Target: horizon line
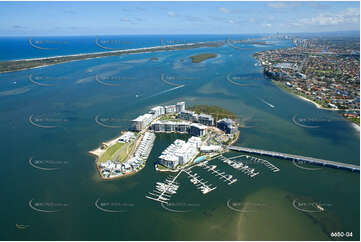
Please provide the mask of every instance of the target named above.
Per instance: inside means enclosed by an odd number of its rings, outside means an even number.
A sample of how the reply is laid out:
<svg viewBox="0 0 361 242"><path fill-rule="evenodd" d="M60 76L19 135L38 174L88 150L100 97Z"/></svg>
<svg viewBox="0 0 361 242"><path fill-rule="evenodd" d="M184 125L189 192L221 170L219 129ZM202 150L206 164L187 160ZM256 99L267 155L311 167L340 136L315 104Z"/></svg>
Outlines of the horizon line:
<svg viewBox="0 0 361 242"><path fill-rule="evenodd" d="M21 35L11 35L13 34L8 35L4 35L0 34L0 37L55 37L71 37L102 36L137 36L142 35L149 36L168 35L166 36L173 35L200 35L198 36L205 35L267 35L282 34L287 35L287 34L291 35L298 34L312 34L335 33L339 33L356 32L360 32L360 30L341 30L337 31L331 31L309 32L274 32L252 33L166 33L168 34L162 33L151 33L153 34L145 33L124 33L118 34L114 33L110 34L55 34L51 35L41 34L37 34L31 35L32 34Z"/></svg>

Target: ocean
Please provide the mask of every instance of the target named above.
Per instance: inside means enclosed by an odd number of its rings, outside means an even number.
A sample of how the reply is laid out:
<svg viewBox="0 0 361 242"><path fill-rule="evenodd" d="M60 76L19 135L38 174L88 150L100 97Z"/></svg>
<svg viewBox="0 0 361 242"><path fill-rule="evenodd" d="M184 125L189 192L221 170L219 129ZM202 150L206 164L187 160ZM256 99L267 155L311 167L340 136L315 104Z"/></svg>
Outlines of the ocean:
<svg viewBox="0 0 361 242"><path fill-rule="evenodd" d="M168 205L163 206L144 197L154 189L156 182L164 180L169 174L154 171L154 164L162 151L176 138L187 139L188 135L158 134L145 168L133 176L110 181L101 180L95 166L95 159L86 152L119 135L120 131L128 128L131 119L149 110L152 106L172 104L184 100L187 106L202 104L218 105L235 113L243 126L237 145L315 157L359 165L360 136L351 124L334 112L318 109L313 105L281 90L265 77L252 55L259 51L293 46L291 41L269 40L267 45L243 44L225 45L221 47L136 54L84 60L10 73L0 74L0 148L3 164L0 174L2 195L0 210L1 240L332 240L360 240L360 173L295 163L285 160L259 156L281 169L275 174L261 164L249 163L261 173L252 179L217 159L212 161L217 168L238 179L236 183L228 185L204 169L197 167L193 171L218 188L204 196L191 182L185 174L179 175L180 188ZM95 44L96 36L89 37L21 37L0 39L0 60L36 58L107 50ZM204 36L98 36L98 42L102 47L115 49L134 48L210 40L247 39L256 36ZM200 53L216 53L218 57L199 63L192 63L189 57ZM331 237L331 232L344 232L343 236ZM109 127L100 126L95 120L95 116ZM226 157L239 156L238 152L229 152ZM316 210L315 204L321 205L325 211Z"/></svg>

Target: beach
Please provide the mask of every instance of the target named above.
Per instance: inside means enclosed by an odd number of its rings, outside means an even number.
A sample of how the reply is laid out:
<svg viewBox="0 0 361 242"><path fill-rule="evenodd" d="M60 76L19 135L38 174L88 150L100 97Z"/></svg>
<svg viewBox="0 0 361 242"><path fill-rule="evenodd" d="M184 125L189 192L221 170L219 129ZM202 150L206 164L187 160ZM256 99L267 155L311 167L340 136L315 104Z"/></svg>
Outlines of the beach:
<svg viewBox="0 0 361 242"><path fill-rule="evenodd" d="M109 147L115 144L119 139L122 135L120 135L113 139L105 142L102 142L102 143L97 149L89 151L88 153L93 155L97 157L97 158L101 156L106 150L107 149L101 149L102 145L107 145L105 146Z"/></svg>
<svg viewBox="0 0 361 242"><path fill-rule="evenodd" d="M225 43L218 41L210 41L208 42L201 42L182 44L168 45L138 48L120 50L116 50L99 52L94 52L82 54L60 55L51 57L33 58L24 59L0 62L0 73L13 72L30 69L43 66L59 64L74 61L84 60L96 58L100 58L114 56L125 54L148 53L162 51L171 51L189 49L205 47L216 47L221 46Z"/></svg>

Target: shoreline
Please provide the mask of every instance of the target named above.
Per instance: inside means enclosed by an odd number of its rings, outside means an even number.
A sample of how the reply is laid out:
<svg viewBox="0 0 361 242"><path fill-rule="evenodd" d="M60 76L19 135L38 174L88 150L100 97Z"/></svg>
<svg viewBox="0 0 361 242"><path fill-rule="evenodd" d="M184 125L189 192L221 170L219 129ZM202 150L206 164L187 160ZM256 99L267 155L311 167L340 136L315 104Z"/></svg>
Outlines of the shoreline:
<svg viewBox="0 0 361 242"><path fill-rule="evenodd" d="M354 131L358 131L356 132L360 134L360 126L353 122L351 122L352 127L356 130Z"/></svg>
<svg viewBox="0 0 361 242"><path fill-rule="evenodd" d="M280 83L282 82L272 79L271 78L272 83L283 90L292 95L296 96L296 97L305 101L313 104L319 109L331 111L340 111L340 109L328 108L324 107L316 102L312 100L294 92L283 86L284 85Z"/></svg>
<svg viewBox="0 0 361 242"><path fill-rule="evenodd" d="M76 61L92 59L108 57L123 55L128 54L148 53L166 51L172 51L188 49L207 47L219 47L225 44L220 41L209 41L207 42L199 42L183 44L168 45L164 45L149 47L138 48L119 50L114 50L97 52L83 53L79 54L63 55L48 57L35 58L15 60L5 61L0 61L0 73L4 73L13 72L48 66Z"/></svg>
<svg viewBox="0 0 361 242"><path fill-rule="evenodd" d="M145 166L145 163L139 170L135 170L129 173L123 174L119 176L111 177L104 177L99 167L98 161L99 157L105 153L107 149L108 148L117 143L118 139L122 136L125 131L122 131L120 136L117 136L117 137L107 141L101 143L101 145L97 148L93 150L88 151L88 155L89 154L95 157L96 157L95 162L96 169L98 172L98 173L102 180L112 180L130 176L135 174L142 170ZM103 144L107 145L107 148L103 150L101 148Z"/></svg>
<svg viewBox="0 0 361 242"><path fill-rule="evenodd" d="M196 42L183 44L165 45L161 45L146 47L138 48L122 49L105 51L93 52L89 52L76 54L62 55L45 57L41 57L22 59L17 59L1 61L0 63L3 62L9 62L24 61L28 61L43 60L55 58L72 57L84 56L85 55L98 54L115 53L131 51L135 51L162 48L180 47L190 45L190 46L198 44L205 44L218 42L220 41L213 41L215 42L210 41L206 42L205 41L201 42Z"/></svg>
<svg viewBox="0 0 361 242"><path fill-rule="evenodd" d="M121 135L116 137L112 139L101 143L99 147L95 149L88 151L88 153L96 157L97 158L98 158L107 150L105 149L101 149L101 148L103 144L107 145L107 147L111 147L110 146L115 144L117 141L122 135L121 133Z"/></svg>
<svg viewBox="0 0 361 242"><path fill-rule="evenodd" d="M286 92L299 98L307 102L314 104L316 107L317 108L322 110L333 111L333 112L346 111L341 109L326 108L322 106L314 101L307 98L301 95L299 95L293 92L288 90L288 89L281 86L275 83L277 81L273 80L272 79L272 83L273 83L278 87L285 91ZM348 119L343 117L344 119L345 120L351 122L352 125L358 133L360 132L360 128L359 124L357 124L351 120Z"/></svg>

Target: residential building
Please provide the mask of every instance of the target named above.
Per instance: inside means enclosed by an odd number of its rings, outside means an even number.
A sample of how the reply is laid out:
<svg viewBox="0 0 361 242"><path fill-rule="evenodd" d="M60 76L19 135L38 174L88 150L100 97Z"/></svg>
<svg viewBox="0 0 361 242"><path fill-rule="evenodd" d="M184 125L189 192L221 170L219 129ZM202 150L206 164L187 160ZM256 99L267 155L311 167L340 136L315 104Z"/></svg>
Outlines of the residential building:
<svg viewBox="0 0 361 242"><path fill-rule="evenodd" d="M198 115L198 122L205 125L210 126L214 126L214 117L213 119L212 115L209 115L201 113L201 114Z"/></svg>
<svg viewBox="0 0 361 242"><path fill-rule="evenodd" d="M183 111L185 111L185 102L178 102L176 105L176 112L179 113Z"/></svg>
<svg viewBox="0 0 361 242"><path fill-rule="evenodd" d="M118 140L118 142L126 143L129 142L135 138L135 134L132 132L125 132Z"/></svg>
<svg viewBox="0 0 361 242"><path fill-rule="evenodd" d="M219 120L217 123L217 128L218 128L223 131L227 134L233 134L237 132L238 130L236 123L236 122L231 119L227 118L226 118Z"/></svg>
<svg viewBox="0 0 361 242"><path fill-rule="evenodd" d="M193 111L185 110L183 111L182 111L178 114L178 118L185 120L192 121L198 121L198 115Z"/></svg>
<svg viewBox="0 0 361 242"><path fill-rule="evenodd" d="M153 115L148 113L137 117L136 119L132 120L132 129L136 131L139 131L145 128L153 119Z"/></svg>
<svg viewBox="0 0 361 242"><path fill-rule="evenodd" d="M166 167L173 169L177 167L179 165L184 165L191 161L199 152L198 148L201 142L200 138L196 137L191 137L187 142L178 139L172 144L166 148L158 158L159 158L160 165L161 164Z"/></svg>
<svg viewBox="0 0 361 242"><path fill-rule="evenodd" d="M162 106L158 106L154 107L148 112L154 116L154 118L155 118L161 115L165 114L165 108Z"/></svg>
<svg viewBox="0 0 361 242"><path fill-rule="evenodd" d="M206 134L207 126L201 124L195 123L194 123L190 125L189 133L194 136L202 136Z"/></svg>
<svg viewBox="0 0 361 242"><path fill-rule="evenodd" d="M160 120L153 123L151 129L155 131L156 132L180 132L185 133L189 131L189 128L191 123L189 122L180 122L166 121Z"/></svg>
<svg viewBox="0 0 361 242"><path fill-rule="evenodd" d="M176 113L176 105L168 105L170 106L165 106L165 112L166 114L171 113Z"/></svg>

